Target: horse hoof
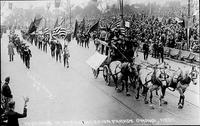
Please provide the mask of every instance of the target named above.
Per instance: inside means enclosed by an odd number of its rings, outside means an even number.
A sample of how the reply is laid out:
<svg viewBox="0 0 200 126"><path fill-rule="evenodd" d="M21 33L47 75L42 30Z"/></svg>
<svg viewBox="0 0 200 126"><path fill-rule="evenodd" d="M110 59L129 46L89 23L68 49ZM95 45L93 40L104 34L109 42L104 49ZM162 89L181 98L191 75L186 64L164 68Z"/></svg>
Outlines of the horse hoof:
<svg viewBox="0 0 200 126"><path fill-rule="evenodd" d="M167 105L169 103L166 101L164 101L163 104Z"/></svg>
<svg viewBox="0 0 200 126"><path fill-rule="evenodd" d="M143 103L147 104L150 102L146 101Z"/></svg>
<svg viewBox="0 0 200 126"><path fill-rule="evenodd" d="M151 103L150 107L151 109L155 109L155 108Z"/></svg>
<svg viewBox="0 0 200 126"><path fill-rule="evenodd" d="M183 107L182 104L179 104L178 107L180 109L184 108Z"/></svg>
<svg viewBox="0 0 200 126"><path fill-rule="evenodd" d="M126 96L131 96L127 91Z"/></svg>
<svg viewBox="0 0 200 126"><path fill-rule="evenodd" d="M117 90L117 93L123 92L119 89L115 89Z"/></svg>

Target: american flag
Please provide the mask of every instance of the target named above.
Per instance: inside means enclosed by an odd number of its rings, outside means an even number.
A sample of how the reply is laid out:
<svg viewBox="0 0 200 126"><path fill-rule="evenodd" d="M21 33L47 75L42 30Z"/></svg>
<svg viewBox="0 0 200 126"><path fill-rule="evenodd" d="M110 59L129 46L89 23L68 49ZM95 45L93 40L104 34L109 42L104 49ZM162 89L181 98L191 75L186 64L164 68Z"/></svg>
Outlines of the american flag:
<svg viewBox="0 0 200 126"><path fill-rule="evenodd" d="M49 28L45 28L43 32L44 35L49 34L51 34L48 32L50 32Z"/></svg>
<svg viewBox="0 0 200 126"><path fill-rule="evenodd" d="M121 26L121 22L122 24L121 20L117 20L117 21L112 24L111 24L110 28L112 29L116 29L116 28L120 30L121 34L125 35L126 33L126 29L122 27Z"/></svg>
<svg viewBox="0 0 200 126"><path fill-rule="evenodd" d="M71 30L69 30L65 28L63 28L59 26L59 27L54 28L54 30L52 32L52 36L54 37L58 37L65 36L70 33L71 33Z"/></svg>
<svg viewBox="0 0 200 126"><path fill-rule="evenodd" d="M110 28L113 29L122 27L121 26L121 20L117 20L117 21L112 24L111 24Z"/></svg>
<svg viewBox="0 0 200 126"><path fill-rule="evenodd" d="M126 29L124 28L119 28L121 32L121 34L125 35L126 33Z"/></svg>

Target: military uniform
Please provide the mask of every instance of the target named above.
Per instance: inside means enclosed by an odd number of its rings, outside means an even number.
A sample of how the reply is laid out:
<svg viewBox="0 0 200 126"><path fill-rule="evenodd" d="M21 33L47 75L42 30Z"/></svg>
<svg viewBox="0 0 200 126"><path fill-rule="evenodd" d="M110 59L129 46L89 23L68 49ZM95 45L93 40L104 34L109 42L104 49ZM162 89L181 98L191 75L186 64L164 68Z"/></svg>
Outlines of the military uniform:
<svg viewBox="0 0 200 126"><path fill-rule="evenodd" d="M28 69L30 68L30 58L32 55L31 56L31 51L26 45L24 52L24 56L25 64Z"/></svg>

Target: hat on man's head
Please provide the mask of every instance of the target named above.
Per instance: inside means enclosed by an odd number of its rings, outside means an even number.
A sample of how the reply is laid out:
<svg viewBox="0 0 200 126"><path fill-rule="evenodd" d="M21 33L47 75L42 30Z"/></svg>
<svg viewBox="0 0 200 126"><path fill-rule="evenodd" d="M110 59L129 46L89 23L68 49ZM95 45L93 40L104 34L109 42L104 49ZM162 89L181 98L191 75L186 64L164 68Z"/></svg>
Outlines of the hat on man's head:
<svg viewBox="0 0 200 126"><path fill-rule="evenodd" d="M5 80L5 82L9 82L10 81L10 77L6 77Z"/></svg>
<svg viewBox="0 0 200 126"><path fill-rule="evenodd" d="M15 101L13 101L11 100L8 104L9 109L10 108L13 108L15 105Z"/></svg>

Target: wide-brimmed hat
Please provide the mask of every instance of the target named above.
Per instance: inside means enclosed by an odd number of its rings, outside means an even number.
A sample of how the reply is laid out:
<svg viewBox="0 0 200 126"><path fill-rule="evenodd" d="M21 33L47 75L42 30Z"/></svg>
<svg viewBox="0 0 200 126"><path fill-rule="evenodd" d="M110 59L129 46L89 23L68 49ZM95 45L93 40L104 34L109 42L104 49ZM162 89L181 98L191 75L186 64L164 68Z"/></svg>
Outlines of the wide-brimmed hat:
<svg viewBox="0 0 200 126"><path fill-rule="evenodd" d="M6 77L5 80L5 82L9 82L10 81L10 77Z"/></svg>

